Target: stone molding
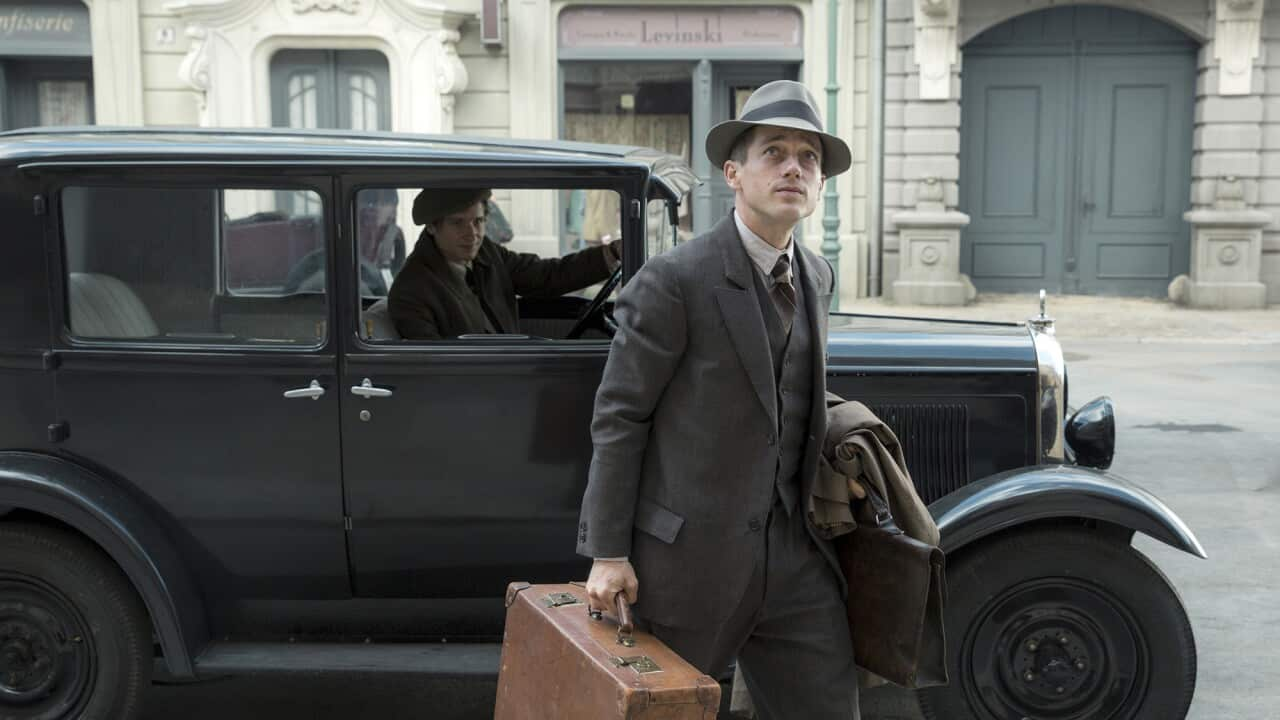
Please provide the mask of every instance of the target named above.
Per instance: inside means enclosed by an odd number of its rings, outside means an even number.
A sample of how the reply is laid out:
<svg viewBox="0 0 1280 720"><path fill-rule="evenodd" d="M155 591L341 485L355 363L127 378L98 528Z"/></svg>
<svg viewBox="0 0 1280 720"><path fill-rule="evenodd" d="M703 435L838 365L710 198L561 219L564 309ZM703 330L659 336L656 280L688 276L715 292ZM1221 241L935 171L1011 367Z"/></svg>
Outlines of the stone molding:
<svg viewBox="0 0 1280 720"><path fill-rule="evenodd" d="M952 71L958 58L957 30L960 0L913 0L913 14L915 34L914 43L915 61L919 69L920 98L924 100L945 100L951 98Z"/></svg>
<svg viewBox="0 0 1280 720"><path fill-rule="evenodd" d="M1251 94L1253 63L1259 57L1264 0L1216 0L1216 24L1213 42L1213 54L1218 63L1219 95L1246 95Z"/></svg>
<svg viewBox="0 0 1280 720"><path fill-rule="evenodd" d="M201 126L247 127L271 125L269 71L271 54L283 48L375 49L387 57L391 86L391 130L401 132L452 133L455 98L467 89L468 75L456 49L461 24L469 15L448 11L444 5L423 0L173 0L164 6L184 21L192 44L179 69L179 77L199 95L199 117Z"/></svg>

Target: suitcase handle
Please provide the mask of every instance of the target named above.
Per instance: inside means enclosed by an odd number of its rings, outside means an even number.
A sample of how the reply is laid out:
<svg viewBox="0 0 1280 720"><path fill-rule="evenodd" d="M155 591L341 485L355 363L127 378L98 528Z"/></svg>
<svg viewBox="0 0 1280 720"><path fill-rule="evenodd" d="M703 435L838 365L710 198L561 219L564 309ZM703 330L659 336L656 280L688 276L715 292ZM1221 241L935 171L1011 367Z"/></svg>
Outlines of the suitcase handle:
<svg viewBox="0 0 1280 720"><path fill-rule="evenodd" d="M618 644L628 647L632 647L636 644L633 637L634 625L631 609L624 593L620 592L614 597L619 625L617 635Z"/></svg>
<svg viewBox="0 0 1280 720"><path fill-rule="evenodd" d="M634 622L630 606L624 594L620 592L615 595L615 609L618 620L617 640L618 644L628 647L634 647ZM599 610L589 609L589 615L592 620L603 621L603 615Z"/></svg>

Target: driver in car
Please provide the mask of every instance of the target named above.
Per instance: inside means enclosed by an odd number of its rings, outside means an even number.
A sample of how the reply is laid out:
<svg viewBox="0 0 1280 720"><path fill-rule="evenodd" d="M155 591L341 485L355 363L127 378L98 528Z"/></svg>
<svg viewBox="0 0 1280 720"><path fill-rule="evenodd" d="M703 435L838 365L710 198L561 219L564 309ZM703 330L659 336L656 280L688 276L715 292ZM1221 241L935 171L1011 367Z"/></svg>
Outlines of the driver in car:
<svg viewBox="0 0 1280 720"><path fill-rule="evenodd" d="M540 258L534 254L513 252L485 237L486 207L492 193L489 189L449 189L424 189L415 199L412 211L413 223L425 226L414 249L395 279L388 296L388 314L403 339L442 339L468 334L499 333L519 333L517 295L534 298L556 297L606 280L621 262L621 239L605 245L589 248L558 258Z"/></svg>

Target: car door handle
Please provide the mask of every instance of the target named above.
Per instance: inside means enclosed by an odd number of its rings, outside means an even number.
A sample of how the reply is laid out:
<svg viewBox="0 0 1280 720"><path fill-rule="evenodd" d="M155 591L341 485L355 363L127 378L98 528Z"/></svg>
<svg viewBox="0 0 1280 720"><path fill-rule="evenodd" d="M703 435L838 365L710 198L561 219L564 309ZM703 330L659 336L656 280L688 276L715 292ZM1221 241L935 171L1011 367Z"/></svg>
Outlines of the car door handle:
<svg viewBox="0 0 1280 720"><path fill-rule="evenodd" d="M283 397L287 399L304 398L309 398L317 400L326 393L324 389L317 380L312 380L308 387L288 390L283 393Z"/></svg>
<svg viewBox="0 0 1280 720"><path fill-rule="evenodd" d="M392 390L373 386L369 378L363 378L361 385L351 387L351 392L355 395L365 398L383 398L392 396Z"/></svg>

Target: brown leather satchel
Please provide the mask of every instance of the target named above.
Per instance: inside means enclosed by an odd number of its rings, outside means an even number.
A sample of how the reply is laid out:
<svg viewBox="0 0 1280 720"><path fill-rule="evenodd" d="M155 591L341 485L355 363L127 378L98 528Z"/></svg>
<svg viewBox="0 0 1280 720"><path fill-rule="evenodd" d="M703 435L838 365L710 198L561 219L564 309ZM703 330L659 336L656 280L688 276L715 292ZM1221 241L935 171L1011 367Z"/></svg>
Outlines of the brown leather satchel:
<svg viewBox="0 0 1280 720"><path fill-rule="evenodd" d="M905 689L947 684L943 610L945 589L943 552L937 547L907 536L896 524L888 505L871 483L865 483L869 508L875 515L871 522L860 519L855 530L835 539L836 549L848 587L847 610L856 664Z"/></svg>

